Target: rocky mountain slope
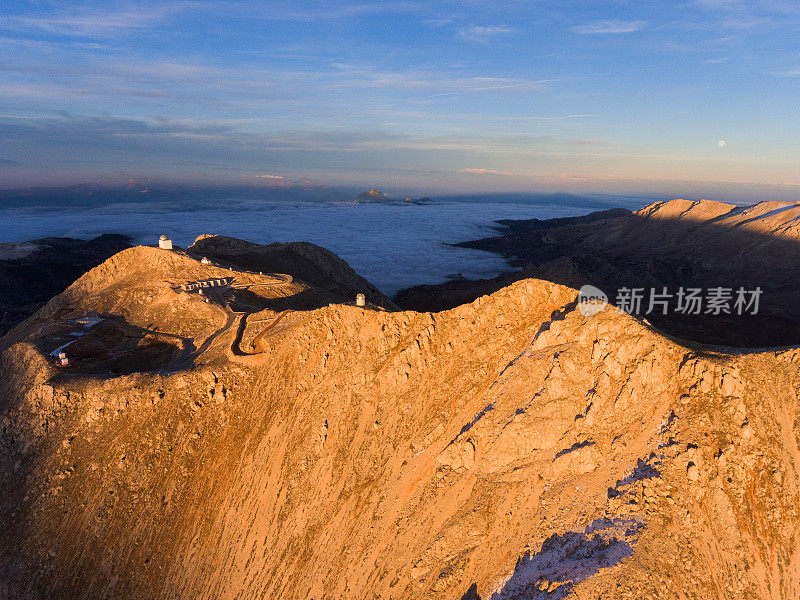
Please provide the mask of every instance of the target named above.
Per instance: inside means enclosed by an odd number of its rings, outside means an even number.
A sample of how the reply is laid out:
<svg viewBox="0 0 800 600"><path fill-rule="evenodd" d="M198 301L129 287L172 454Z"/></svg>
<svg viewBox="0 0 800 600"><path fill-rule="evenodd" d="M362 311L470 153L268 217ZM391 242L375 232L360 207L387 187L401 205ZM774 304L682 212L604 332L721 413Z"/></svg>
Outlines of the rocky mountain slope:
<svg viewBox="0 0 800 600"><path fill-rule="evenodd" d="M0 520L0 598L245 598L639 599L791 599L800 597L800 350L729 353L686 348L611 306L588 318L575 308L576 289L530 278L443 313L391 312L346 304L307 282L202 263L187 254L140 247L122 252L83 276L42 310L0 339ZM84 312L102 316L92 348L67 367L56 367L48 354ZM202 294L180 292L185 282L234 279L234 284ZM261 351L241 352L257 337Z"/></svg>
<svg viewBox="0 0 800 600"><path fill-rule="evenodd" d="M766 201L746 208L712 201L673 200L655 203L633 213L620 208L575 218L521 221L500 221L503 235L458 245L500 253L521 270L491 280L450 282L437 286L422 286L403 291L395 298L400 307L417 310L443 310L471 300L523 278L536 277L575 287L591 284L606 292L613 301L621 288L639 288L677 293L680 288L762 289L758 315L751 315L654 313L646 317L659 328L675 336L699 342L744 347L766 347L800 344L800 307L795 298L800 285L800 272L796 267L800 259L800 204Z"/></svg>

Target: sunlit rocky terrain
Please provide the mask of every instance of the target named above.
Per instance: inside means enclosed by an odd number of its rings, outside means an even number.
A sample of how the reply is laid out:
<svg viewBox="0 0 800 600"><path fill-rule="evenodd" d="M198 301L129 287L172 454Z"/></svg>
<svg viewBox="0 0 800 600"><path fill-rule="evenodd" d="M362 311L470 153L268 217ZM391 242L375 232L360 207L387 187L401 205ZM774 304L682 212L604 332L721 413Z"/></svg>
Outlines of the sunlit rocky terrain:
<svg viewBox="0 0 800 600"><path fill-rule="evenodd" d="M669 203L572 222L518 224L508 234L523 270L498 283L453 282L447 289L454 307L436 312L402 310L330 252L307 243L261 246L232 238L202 236L187 250L139 246L121 251L87 273L0 339L0 520L0 598L27 598L539 599L792 599L800 597L800 349L790 344L711 344L722 329L708 320L711 333L693 340L687 324L636 318L609 305L589 316L577 306L579 284L627 281L647 263L662 266L640 285L666 280L671 252L699 256L694 282L715 271L756 284L766 268L789 298L798 207L738 208ZM558 246L585 249L580 256L531 260L524 251ZM592 255L603 279L581 279ZM612 253L638 260L609 269ZM777 316L796 323L789 309Z"/></svg>

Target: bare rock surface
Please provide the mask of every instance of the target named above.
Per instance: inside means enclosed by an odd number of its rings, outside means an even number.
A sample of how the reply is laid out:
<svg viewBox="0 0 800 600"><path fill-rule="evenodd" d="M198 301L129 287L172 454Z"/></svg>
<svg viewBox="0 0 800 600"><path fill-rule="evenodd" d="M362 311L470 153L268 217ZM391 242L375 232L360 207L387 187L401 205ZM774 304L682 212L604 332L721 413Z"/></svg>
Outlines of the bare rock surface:
<svg viewBox="0 0 800 600"><path fill-rule="evenodd" d="M0 598L246 598L639 599L792 599L800 597L800 349L734 353L685 347L611 307L589 318L575 308L576 289L530 278L438 314L352 306L304 280L211 264L178 252L140 247L121 252L87 274L0 340L0 520ZM49 357L60 331L85 313L101 315L95 347L66 368L58 368ZM227 295L181 293L182 282L234 277ZM118 367L158 344L171 345L124 373ZM261 352L240 350L259 338ZM233 259L236 249L226 242L224 255ZM262 251L242 245L243 256Z"/></svg>

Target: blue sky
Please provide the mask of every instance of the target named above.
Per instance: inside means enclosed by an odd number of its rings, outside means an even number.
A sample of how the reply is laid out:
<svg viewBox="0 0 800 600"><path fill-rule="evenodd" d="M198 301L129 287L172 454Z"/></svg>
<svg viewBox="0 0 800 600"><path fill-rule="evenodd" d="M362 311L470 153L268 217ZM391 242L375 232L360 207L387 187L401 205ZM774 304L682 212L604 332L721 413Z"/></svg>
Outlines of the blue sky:
<svg viewBox="0 0 800 600"><path fill-rule="evenodd" d="M423 1L347 2L226 2L182 1L152 3L16 2L0 0L0 187L71 182L114 182L150 177L165 181L275 183L311 181L334 185L376 185L409 192L544 190L679 190L691 183L700 195L704 185L765 184L796 192L800 179L800 2L719 0L608 2Z"/></svg>

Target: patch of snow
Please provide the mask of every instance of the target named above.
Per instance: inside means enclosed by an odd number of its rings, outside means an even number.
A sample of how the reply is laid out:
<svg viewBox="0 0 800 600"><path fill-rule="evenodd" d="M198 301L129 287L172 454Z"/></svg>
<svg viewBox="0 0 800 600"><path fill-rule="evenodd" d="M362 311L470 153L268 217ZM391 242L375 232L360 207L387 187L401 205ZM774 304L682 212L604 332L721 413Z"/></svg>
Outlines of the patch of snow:
<svg viewBox="0 0 800 600"><path fill-rule="evenodd" d="M602 569L617 565L633 554L633 547L645 523L634 517L623 517L612 519L603 517L595 520L582 531L569 531L563 534L554 534L544 541L540 550L534 554L527 553L519 559L511 577L501 588L491 596L491 600L559 600L567 596L575 585L589 578Z"/></svg>

